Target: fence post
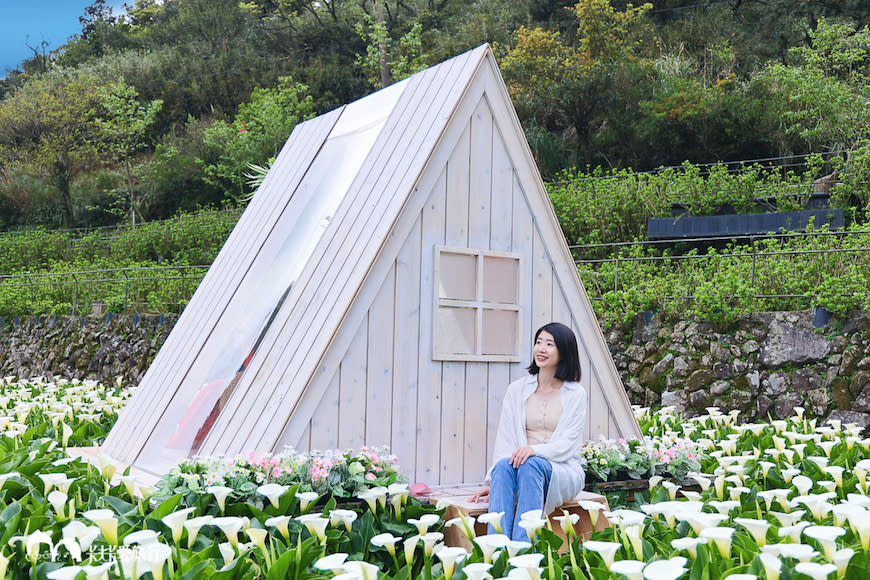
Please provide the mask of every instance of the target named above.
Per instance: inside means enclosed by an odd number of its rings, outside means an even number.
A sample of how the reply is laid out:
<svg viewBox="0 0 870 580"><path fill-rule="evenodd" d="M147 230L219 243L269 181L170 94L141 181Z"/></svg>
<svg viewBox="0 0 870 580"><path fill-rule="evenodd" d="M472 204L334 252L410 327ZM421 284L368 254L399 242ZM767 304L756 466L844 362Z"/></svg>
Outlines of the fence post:
<svg viewBox="0 0 870 580"><path fill-rule="evenodd" d="M755 288L756 273L756 266L757 254L755 246L755 236L750 236L750 242L752 253L752 258L751 277L750 288L753 289Z"/></svg>
<svg viewBox="0 0 870 580"><path fill-rule="evenodd" d="M72 316L76 316L78 312L77 304L78 294L78 282L77 277L75 272L71 272L74 280L73 295Z"/></svg>
<svg viewBox="0 0 870 580"><path fill-rule="evenodd" d="M619 265L620 260L619 259L619 255L617 255L615 259L615 263L614 284L614 292L616 293L618 290Z"/></svg>
<svg viewBox="0 0 870 580"><path fill-rule="evenodd" d="M185 271L183 267L181 267L181 288L178 300L177 301L179 308L185 294Z"/></svg>
<svg viewBox="0 0 870 580"><path fill-rule="evenodd" d="M128 306L128 298L129 280L126 267L125 269L122 269L122 274L123 272L125 278L124 289L124 298L123 311L126 313Z"/></svg>

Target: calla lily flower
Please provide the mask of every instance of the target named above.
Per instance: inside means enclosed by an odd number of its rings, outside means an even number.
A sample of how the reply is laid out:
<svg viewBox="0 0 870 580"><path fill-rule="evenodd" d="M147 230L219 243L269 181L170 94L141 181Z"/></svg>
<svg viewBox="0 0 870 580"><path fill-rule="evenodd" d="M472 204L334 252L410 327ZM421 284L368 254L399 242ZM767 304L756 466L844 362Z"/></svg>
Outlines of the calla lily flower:
<svg viewBox="0 0 870 580"><path fill-rule="evenodd" d="M559 522L563 533L564 533L567 538L572 538L575 534L575 530L574 526L579 522L580 515L576 513L571 514L563 510L563 515L559 516L554 516L554 519Z"/></svg>
<svg viewBox="0 0 870 580"><path fill-rule="evenodd" d="M406 565L410 567L414 562L414 555L417 545L423 537L420 535L416 535L405 539L403 543L403 549L405 557Z"/></svg>
<svg viewBox="0 0 870 580"><path fill-rule="evenodd" d="M849 548L845 548L835 552L833 557L832 562L837 568L837 572L838 578L844 578L848 565L855 553L853 549Z"/></svg>
<svg viewBox="0 0 870 580"><path fill-rule="evenodd" d="M100 529L96 526L88 526L82 522L73 520L62 529L62 535L63 539L68 539L75 540L80 546L83 551L88 551L92 543L101 533Z"/></svg>
<svg viewBox="0 0 870 580"><path fill-rule="evenodd" d="M693 560L697 558L697 548L699 545L706 544L707 540L703 538L689 537L681 537L671 541L671 546L676 550L683 550L687 551Z"/></svg>
<svg viewBox="0 0 870 580"><path fill-rule="evenodd" d="M331 572L334 574L343 570L344 563L349 555L345 553L335 553L319 558L313 565L315 569Z"/></svg>
<svg viewBox="0 0 870 580"><path fill-rule="evenodd" d="M82 513L83 517L87 518L99 527L107 543L113 546L118 546L118 521L114 512L108 509L93 509Z"/></svg>
<svg viewBox="0 0 870 580"><path fill-rule="evenodd" d="M234 491L232 488L225 486L210 486L205 490L214 496L222 513L226 512L225 511L225 502L227 497Z"/></svg>
<svg viewBox="0 0 870 580"><path fill-rule="evenodd" d="M444 537L443 533L437 532L429 532L422 536L421 537L421 541L423 542L424 552L425 556L431 556L433 550L436 543L441 541Z"/></svg>
<svg viewBox="0 0 870 580"><path fill-rule="evenodd" d="M62 520L67 519L65 514L66 510L66 503L68 498L67 494L59 490L54 490L48 494L47 499L54 509L59 519Z"/></svg>
<svg viewBox="0 0 870 580"><path fill-rule="evenodd" d="M831 561L836 550L836 539L846 533L845 529L835 526L808 526L803 530L803 534L818 541L822 548L826 558Z"/></svg>
<svg viewBox="0 0 870 580"><path fill-rule="evenodd" d="M44 495L47 495L55 486L64 493L67 493L70 485L76 479L67 477L64 473L40 473L39 476L42 480L44 485Z"/></svg>
<svg viewBox="0 0 870 580"><path fill-rule="evenodd" d="M647 563L641 561L628 559L629 560L623 560L615 561L610 568L610 573L626 576L630 580L643 580L643 570Z"/></svg>
<svg viewBox="0 0 870 580"><path fill-rule="evenodd" d="M424 514L418 519L410 518L406 522L417 527L418 533L421 536L425 535L430 527L436 524L440 521L440 517L437 514L430 513Z"/></svg>
<svg viewBox="0 0 870 580"><path fill-rule="evenodd" d="M289 522L292 518L286 515L276 516L269 518L264 522L267 527L275 527L286 541L289 541L289 530L288 526Z"/></svg>
<svg viewBox="0 0 870 580"><path fill-rule="evenodd" d="M206 515L189 519L183 523L184 528L186 529L188 534L187 543L188 549L191 549L202 526L210 524L214 517L210 515Z"/></svg>
<svg viewBox="0 0 870 580"><path fill-rule="evenodd" d="M522 519L516 524L525 530L530 542L533 542L537 531L545 527L548 522L548 518L542 518L538 519Z"/></svg>
<svg viewBox="0 0 870 580"><path fill-rule="evenodd" d="M809 576L815 580L824 580L832 573L837 571L837 566L831 563L821 564L814 562L800 562L795 567L795 571Z"/></svg>
<svg viewBox="0 0 870 580"><path fill-rule="evenodd" d="M779 557L773 554L762 552L764 553L759 554L759 559L764 569L767 580L779 580L782 566L782 562Z"/></svg>
<svg viewBox="0 0 870 580"><path fill-rule="evenodd" d="M233 549L238 545L238 534L244 525L244 521L242 518L234 516L227 516L223 517L213 518L208 524L217 527L224 533Z"/></svg>
<svg viewBox="0 0 870 580"><path fill-rule="evenodd" d="M473 541L480 547L485 563L492 563L492 557L495 551L506 547L510 540L505 534L490 534L488 535L476 537Z"/></svg>
<svg viewBox="0 0 870 580"><path fill-rule="evenodd" d="M597 552L602 558L608 568L613 564L617 550L623 545L617 542L599 541L590 541L592 540L583 542L582 547L587 550Z"/></svg>
<svg viewBox="0 0 870 580"><path fill-rule="evenodd" d="M268 531L263 528L248 527L245 531L252 543L262 550L264 554L267 552L266 545L266 539L268 536Z"/></svg>
<svg viewBox="0 0 870 580"><path fill-rule="evenodd" d="M442 563L442 569L447 580L452 580L453 573L455 569L456 564L468 556L468 552L464 548L458 547L444 547L436 552L435 554Z"/></svg>
<svg viewBox="0 0 870 580"><path fill-rule="evenodd" d="M818 552L813 549L813 547L806 544L792 543L784 543L782 544L768 544L761 549L763 552L796 559L803 562L809 561L818 555Z"/></svg>
<svg viewBox="0 0 870 580"><path fill-rule="evenodd" d="M741 504L740 501L734 500L728 500L722 501L712 500L707 502L707 505L714 508L718 513L726 516L732 511L739 508Z"/></svg>
<svg viewBox="0 0 870 580"><path fill-rule="evenodd" d="M509 540L505 547L507 550L510 558L517 555L520 551L531 548L532 544L528 542L524 541L513 540Z"/></svg>
<svg viewBox="0 0 870 580"><path fill-rule="evenodd" d="M500 534L502 533L501 523L504 513L505 512L488 512L477 517L478 522L485 525L492 525L496 532Z"/></svg>
<svg viewBox="0 0 870 580"><path fill-rule="evenodd" d="M188 517L194 510L194 508L188 508L176 511L164 516L161 520L171 531L173 543L177 544L180 542L185 523Z"/></svg>
<svg viewBox="0 0 870 580"><path fill-rule="evenodd" d="M296 493L296 497L300 502L300 510L305 511L311 503L317 500L321 496L315 492L300 492Z"/></svg>
<svg viewBox="0 0 870 580"><path fill-rule="evenodd" d="M831 476L836 484L837 488L842 487L843 483L843 473L845 469L841 466L828 466L824 471Z"/></svg>
<svg viewBox="0 0 870 580"><path fill-rule="evenodd" d="M83 569L81 566L76 565L72 566L66 566L47 573L46 576L49 580L74 580Z"/></svg>
<svg viewBox="0 0 870 580"><path fill-rule="evenodd" d="M225 567L231 565L235 561L236 557L236 551L232 544L228 542L223 542L218 545L219 551L224 561Z"/></svg>
<svg viewBox="0 0 870 580"><path fill-rule="evenodd" d="M370 541L374 546L386 548L391 555L395 555L395 544L402 539L394 536L391 533L385 532L372 537Z"/></svg>
<svg viewBox="0 0 870 580"><path fill-rule="evenodd" d="M159 541L159 533L153 530L145 529L128 534L124 537L123 544L125 546L129 546L135 544L145 545L155 543Z"/></svg>
<svg viewBox="0 0 870 580"><path fill-rule="evenodd" d="M799 521L794 524L795 525L782 527L778 531L778 535L783 538L788 537L793 543L800 543L800 539L803 529L811 525L808 521Z"/></svg>
<svg viewBox="0 0 870 580"><path fill-rule="evenodd" d="M718 514L710 514L702 512L696 513L681 513L677 514L677 519L688 522L698 537L704 529L717 526L724 521L728 519L728 515Z"/></svg>
<svg viewBox="0 0 870 580"><path fill-rule="evenodd" d="M330 520L319 514L306 514L295 518L296 520L301 522L306 528L311 536L317 537L321 544L325 544L326 540L325 532Z"/></svg>
<svg viewBox="0 0 870 580"><path fill-rule="evenodd" d="M599 514L604 507L602 503L590 500L578 500L578 506L589 513L591 525L594 531L596 526Z"/></svg>
<svg viewBox="0 0 870 580"><path fill-rule="evenodd" d="M285 494L289 487L290 486L282 485L275 483L270 483L258 487L257 492L261 495L265 496L270 502L273 507L278 508L280 497Z"/></svg>
<svg viewBox="0 0 870 580"><path fill-rule="evenodd" d="M766 545L766 533L770 526L770 524L765 520L745 518L735 518L734 522L744 527L752 536L758 546L760 547Z"/></svg>
<svg viewBox="0 0 870 580"><path fill-rule="evenodd" d="M699 537L712 541L716 546L722 556L726 559L730 557L730 551L732 540L732 536L735 531L735 528L725 527L708 527L701 531Z"/></svg>
<svg viewBox="0 0 870 580"><path fill-rule="evenodd" d="M787 513L772 511L768 511L767 513L774 516L778 521L781 527L785 527L794 525L797 522L802 519L806 512L805 510L798 510Z"/></svg>
<svg viewBox="0 0 870 580"><path fill-rule="evenodd" d="M491 568L493 564L482 562L475 563L470 563L463 566L462 570L465 575L467 580L492 580L492 576L488 572Z"/></svg>
<svg viewBox="0 0 870 580"><path fill-rule="evenodd" d="M358 515L356 511L344 509L333 509L330 513L330 524L334 527L336 527L343 524L347 532L351 532L353 522L357 519Z"/></svg>
<svg viewBox="0 0 870 580"><path fill-rule="evenodd" d="M162 580L163 576L163 566L172 554L172 548L166 544L158 543L153 543L139 548L139 556L143 562L151 572L154 580Z"/></svg>
<svg viewBox="0 0 870 580"><path fill-rule="evenodd" d="M346 572L355 574L362 580L377 580L379 569L376 565L370 563L354 560L345 562L343 568Z"/></svg>
<svg viewBox="0 0 870 580"><path fill-rule="evenodd" d="M108 572L112 566L112 562L107 562L102 564L93 566L91 565L87 565L83 566L83 571L85 572L87 580L108 580L109 577Z"/></svg>
<svg viewBox="0 0 870 580"><path fill-rule="evenodd" d="M456 526L460 528L469 540L473 539L475 535L474 529L475 519L474 517L464 515L461 513L456 517L451 519L445 523L445 527Z"/></svg>
<svg viewBox="0 0 870 580"><path fill-rule="evenodd" d="M20 541L24 546L25 551L25 555L34 567L36 566L36 561L39 555L41 544L47 544L51 550L53 546L51 535L40 530L37 530L25 536L14 536L9 541L10 545Z"/></svg>
<svg viewBox="0 0 870 580"><path fill-rule="evenodd" d="M533 553L510 557L508 560L508 564L517 568L538 568L544 556L544 554L534 553Z"/></svg>
<svg viewBox="0 0 870 580"><path fill-rule="evenodd" d="M646 565L643 570L643 576L648 580L675 580L682 576L685 571L686 558L681 557L676 557L666 560L660 560L652 562Z"/></svg>

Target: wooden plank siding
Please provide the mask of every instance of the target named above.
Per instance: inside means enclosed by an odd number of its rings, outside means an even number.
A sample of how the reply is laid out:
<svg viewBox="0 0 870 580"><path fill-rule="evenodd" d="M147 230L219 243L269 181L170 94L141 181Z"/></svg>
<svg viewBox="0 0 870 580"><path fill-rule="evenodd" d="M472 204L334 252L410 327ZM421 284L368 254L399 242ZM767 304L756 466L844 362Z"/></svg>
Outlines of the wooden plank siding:
<svg viewBox="0 0 870 580"><path fill-rule="evenodd" d="M301 396L310 376L338 327L404 203L404 197L395 195L395 191L408 191L421 170L418 149L429 149L440 131L433 131L433 122L446 102L457 101L463 90L447 82L453 68L461 68L474 52L450 61L451 66L437 67L412 78L363 166L300 278L301 282L288 299L289 309L279 314L282 321L275 325L270 351L248 381L244 381L233 397L206 442L207 450L228 449L232 451L248 448L271 448L280 437ZM255 379L258 384L267 386L256 398L244 396ZM316 328L321 331L312 338L293 329ZM421 129L423 134L403 130L408 125ZM251 425L238 437L240 425Z"/></svg>
<svg viewBox="0 0 870 580"><path fill-rule="evenodd" d="M267 176L260 190L233 230L145 375L136 393L106 439L103 449L108 455L124 463L133 462L174 397L195 360L271 230L281 214L280 207L289 203L299 182L338 118L340 109L299 125L278 156L274 171Z"/></svg>

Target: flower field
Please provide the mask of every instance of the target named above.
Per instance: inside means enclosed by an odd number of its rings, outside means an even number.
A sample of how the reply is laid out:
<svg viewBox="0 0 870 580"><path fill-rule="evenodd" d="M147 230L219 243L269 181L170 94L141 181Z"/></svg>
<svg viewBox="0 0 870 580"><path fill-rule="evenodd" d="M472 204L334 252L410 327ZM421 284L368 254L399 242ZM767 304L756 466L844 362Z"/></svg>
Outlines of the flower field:
<svg viewBox="0 0 870 580"><path fill-rule="evenodd" d="M586 446L584 455L606 479L601 457L618 471L651 478L651 491L638 494L631 504L613 496L610 512L591 512L613 524L584 542L573 536L566 547L538 512L525 516L530 542L511 542L501 534L472 538L473 552L442 545L444 526L455 525L473 535L469 520L442 521L443 506L425 505L408 496L408 486L398 474L396 460L384 448L301 454L290 450L274 455L203 459L182 464L150 490L127 474L115 477L111 465L93 466L67 456L66 447L100 444L130 393L119 385L74 382L16 381L8 377L0 386L0 569L8 578L217 578L221 579L274 578L408 579L549 578L745 579L866 578L870 573L870 518L867 475L870 470L870 443L855 426L821 425L803 415L763 424L740 424L738 415L711 408L706 416L687 419L666 410L635 410L646 437L638 441L599 441ZM498 521L498 513L481 518Z"/></svg>

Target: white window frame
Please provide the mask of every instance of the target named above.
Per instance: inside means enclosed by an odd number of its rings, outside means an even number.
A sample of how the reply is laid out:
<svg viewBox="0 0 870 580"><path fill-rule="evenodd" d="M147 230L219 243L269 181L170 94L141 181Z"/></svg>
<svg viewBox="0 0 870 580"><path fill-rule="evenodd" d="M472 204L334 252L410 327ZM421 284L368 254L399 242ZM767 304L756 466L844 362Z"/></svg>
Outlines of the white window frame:
<svg viewBox="0 0 870 580"><path fill-rule="evenodd" d="M444 361L489 362L521 362L520 339L522 335L521 294L522 259L520 254L501 251L435 245L433 290L434 299L432 334L433 360ZM475 353L461 353L445 352L439 348L438 333L439 309L449 307L475 309ZM462 300L440 296L441 266L441 253L460 254L477 257L475 286L476 296L474 300ZM488 257L516 260L517 279L516 284L516 303L505 303L487 302L483 300L483 288L484 260ZM487 310L492 311L496 310L516 312L516 335L514 339L514 352L510 354L482 354L483 346L483 313Z"/></svg>

